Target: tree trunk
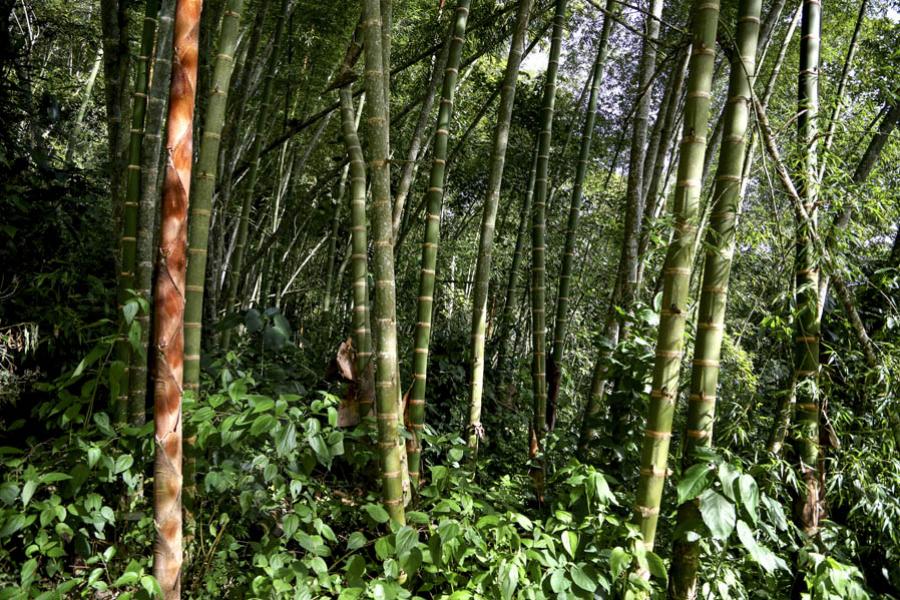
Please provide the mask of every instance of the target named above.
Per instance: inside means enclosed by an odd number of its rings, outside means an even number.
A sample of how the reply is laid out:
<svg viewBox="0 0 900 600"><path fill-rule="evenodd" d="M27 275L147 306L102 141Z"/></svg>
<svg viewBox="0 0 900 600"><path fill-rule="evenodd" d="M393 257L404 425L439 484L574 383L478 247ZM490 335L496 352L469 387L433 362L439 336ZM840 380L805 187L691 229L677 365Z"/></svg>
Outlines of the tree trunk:
<svg viewBox="0 0 900 600"><path fill-rule="evenodd" d="M677 135L676 117L682 104L684 82L689 56L687 46L680 48L663 100L664 107L660 110L664 113L656 118L664 118L660 134L661 140L649 171L649 182L645 182L644 211L638 249L639 262L637 279L638 283L635 295L640 296L643 288L644 280L644 272L647 264L653 226L665 206L667 174L667 164L676 159L672 152Z"/></svg>
<svg viewBox="0 0 900 600"><path fill-rule="evenodd" d="M127 95L128 52L127 13L123 0L101 0L101 26L103 37L103 58L109 158L110 190L115 235L119 242L117 260L117 315L122 315L123 306L127 298L127 290L133 287L134 258L127 251L128 234L124 226L124 218L122 186L125 180L126 162L125 148L129 132L122 126L126 117ZM124 319L120 318L120 338L116 344L116 356L123 369L122 376L118 381L116 397L112 399L116 424L123 424L127 421L128 403L128 374L131 357L131 348L124 325ZM132 232L130 242L135 238Z"/></svg>
<svg viewBox="0 0 900 600"><path fill-rule="evenodd" d="M165 600L177 600L180 596L180 578L183 560L181 491L182 487L182 397L184 341L184 295L187 261L187 225L192 159L192 133L198 54L198 33L202 1L198 0L177 0L174 27L175 58L172 71L167 138L169 153L164 188L161 218L158 271L154 287L154 346L157 356L155 367L155 413L156 461L154 471L154 519L157 530L154 565L154 575L161 586Z"/></svg>
<svg viewBox="0 0 900 600"><path fill-rule="evenodd" d="M225 122L226 109L244 0L228 0L225 10L203 128L190 219L190 257L187 272L185 319L185 361L184 388L195 392L199 391L203 309L210 225L217 174L221 135Z"/></svg>
<svg viewBox="0 0 900 600"><path fill-rule="evenodd" d="M743 171L752 93L751 75L755 73L761 0L741 0L738 10L735 47L732 57L730 79L723 121L723 137L712 199L713 205L706 237L706 254L699 305L690 391L687 415L683 465L685 471L697 461L696 448L710 448L712 441L722 342L724 336L727 295L736 235L737 216L740 208ZM684 533L673 541L669 596L678 600L693 600L698 594L699 541L687 539L686 533L701 527L702 519L694 500L679 506L677 531Z"/></svg>
<svg viewBox="0 0 900 600"><path fill-rule="evenodd" d="M473 451L477 451L478 441L483 435L481 416L485 354L485 338L487 319L487 303L490 278L494 233L515 93L518 74L524 48L524 43L533 0L521 0L518 6L515 26L504 74L489 164L490 168L483 210L473 294L473 308L471 338L472 348L472 367L470 391L470 406L468 428L468 445Z"/></svg>
<svg viewBox="0 0 900 600"><path fill-rule="evenodd" d="M663 267L663 295L652 387L641 458L640 480L636 500L636 515L643 537L643 546L649 550L653 548L667 466L673 416L678 390L679 372L684 343L685 322L688 314L689 294L693 248L699 219L699 199L708 124L711 86L714 67L719 4L705 0L695 0L692 10L692 45L680 156L674 203L675 229Z"/></svg>
<svg viewBox="0 0 900 600"><path fill-rule="evenodd" d="M410 141L410 145L407 154L399 179L392 214L392 223L394 239L396 243L404 213L405 203L414 180L416 168L422 147L422 140L430 119L436 93L442 79L441 74L445 72L449 54L450 46L448 42L433 66L426 93L419 113L419 117ZM456 62L454 75L458 75L459 61Z"/></svg>
<svg viewBox="0 0 900 600"><path fill-rule="evenodd" d="M449 138L458 73L469 11L470 0L460 0L457 6L447 42L448 49L442 85L441 96L428 190L426 194L426 216L417 305L417 318L413 366L414 380L408 406L409 428L412 436L407 442L410 479L418 483L420 476L421 431L424 427L428 358L433 310L433 301L438 247L440 239L440 222Z"/></svg>
<svg viewBox="0 0 900 600"><path fill-rule="evenodd" d="M498 351L497 356L498 366L502 371L506 366L506 357L509 346L510 337L515 327L518 315L518 297L521 266L527 235L527 227L530 221L537 166L538 143L534 143L532 166L530 167L528 187L523 198L516 238L506 289L506 295L500 324L495 330L495 335L498 339Z"/></svg>

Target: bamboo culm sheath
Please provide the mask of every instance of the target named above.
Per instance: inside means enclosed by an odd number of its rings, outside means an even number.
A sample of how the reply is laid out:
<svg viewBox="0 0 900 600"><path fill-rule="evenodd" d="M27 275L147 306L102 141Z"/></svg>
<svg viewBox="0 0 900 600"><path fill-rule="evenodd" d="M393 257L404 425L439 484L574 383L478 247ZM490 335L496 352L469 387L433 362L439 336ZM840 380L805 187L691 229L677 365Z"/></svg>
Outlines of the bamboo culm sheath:
<svg viewBox="0 0 900 600"><path fill-rule="evenodd" d="M154 473L154 520L157 531L154 565L154 573L166 600L178 600L180 596L180 581L183 559L181 494L182 490L182 402L184 335L184 292L187 263L187 228L192 160L193 121L198 60L198 37L202 0L177 0L174 27L174 55L168 116L167 147L169 151L161 212L158 268L154 288L154 349L156 353L154 407L156 454Z"/></svg>

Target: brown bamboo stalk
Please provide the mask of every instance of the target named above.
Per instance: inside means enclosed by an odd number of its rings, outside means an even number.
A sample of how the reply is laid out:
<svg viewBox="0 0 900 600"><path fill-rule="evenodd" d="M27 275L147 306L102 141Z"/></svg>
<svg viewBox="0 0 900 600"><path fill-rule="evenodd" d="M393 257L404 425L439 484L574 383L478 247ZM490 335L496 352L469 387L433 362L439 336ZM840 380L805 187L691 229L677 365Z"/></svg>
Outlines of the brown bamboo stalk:
<svg viewBox="0 0 900 600"><path fill-rule="evenodd" d="M154 287L154 346L156 350L154 401L156 456L154 472L154 519L157 530L155 549L154 574L161 587L166 600L180 599L180 576L183 562L181 493L182 487L182 421L181 414L184 347L184 313L187 258L187 225L192 159L192 135L198 56L198 36L202 0L178 0L176 4L173 41L174 47L167 136L168 157L161 210L158 269Z"/></svg>

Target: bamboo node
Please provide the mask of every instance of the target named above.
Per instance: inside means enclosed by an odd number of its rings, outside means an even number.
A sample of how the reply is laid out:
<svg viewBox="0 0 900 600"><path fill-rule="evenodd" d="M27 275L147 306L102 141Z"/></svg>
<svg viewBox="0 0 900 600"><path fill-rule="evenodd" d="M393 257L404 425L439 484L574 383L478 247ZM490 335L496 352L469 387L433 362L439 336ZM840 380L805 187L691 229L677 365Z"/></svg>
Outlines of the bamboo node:
<svg viewBox="0 0 900 600"><path fill-rule="evenodd" d="M691 362L695 366L710 367L719 367L721 361L714 359L695 359Z"/></svg>

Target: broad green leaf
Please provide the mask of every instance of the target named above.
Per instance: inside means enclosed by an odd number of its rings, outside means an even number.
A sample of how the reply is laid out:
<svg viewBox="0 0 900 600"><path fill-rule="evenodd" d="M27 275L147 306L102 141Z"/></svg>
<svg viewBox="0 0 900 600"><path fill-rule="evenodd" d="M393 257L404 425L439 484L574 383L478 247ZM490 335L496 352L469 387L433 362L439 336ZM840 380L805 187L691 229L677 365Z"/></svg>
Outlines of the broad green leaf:
<svg viewBox="0 0 900 600"><path fill-rule="evenodd" d="M115 462L114 472L117 474L124 472L132 466L134 462L133 456L125 454L118 457Z"/></svg>
<svg viewBox="0 0 900 600"><path fill-rule="evenodd" d="M127 324L131 324L138 312L140 307L136 299L129 299L122 308L125 321Z"/></svg>
<svg viewBox="0 0 900 600"><path fill-rule="evenodd" d="M250 433L255 436L259 435L264 432L268 431L276 425L277 421L271 414L263 414L256 418L251 425L250 429Z"/></svg>
<svg viewBox="0 0 900 600"><path fill-rule="evenodd" d="M740 474L732 465L726 462L722 462L719 466L718 471L718 478L721 483L723 494L730 500L735 501L734 486L735 481L739 478Z"/></svg>
<svg viewBox="0 0 900 600"><path fill-rule="evenodd" d="M140 579L141 586L151 598L157 598L162 597L162 590L158 581L151 575L143 575Z"/></svg>
<svg viewBox="0 0 900 600"><path fill-rule="evenodd" d="M406 511L406 518L407 522L421 524L426 524L430 521L429 517L426 513L418 511Z"/></svg>
<svg viewBox="0 0 900 600"><path fill-rule="evenodd" d="M763 494L761 497L762 502L778 530L783 531L787 530L789 526L787 518L781 504L767 495Z"/></svg>
<svg viewBox="0 0 900 600"><path fill-rule="evenodd" d="M22 489L21 496L23 507L26 507L30 501L38 485L37 481L31 480L33 481L28 481L24 484Z"/></svg>
<svg viewBox="0 0 900 600"><path fill-rule="evenodd" d="M448 519L442 519L438 526L438 533L443 543L445 544L458 536L460 532L460 527L458 522Z"/></svg>
<svg viewBox="0 0 900 600"><path fill-rule="evenodd" d="M570 557L574 558L576 552L578 547L579 539L578 534L572 531L564 531L561 536L562 545Z"/></svg>
<svg viewBox="0 0 900 600"><path fill-rule="evenodd" d="M579 565L572 565L569 570L570 577L575 585L588 592L595 592L598 586L594 579Z"/></svg>
<svg viewBox="0 0 900 600"><path fill-rule="evenodd" d="M295 514L289 514L284 517L282 526L285 538L291 538L298 529L299 527L300 521L299 517Z"/></svg>
<svg viewBox="0 0 900 600"><path fill-rule="evenodd" d="M20 580L22 587L27 588L31 583L37 570L38 563L36 558L31 558L23 564L20 570Z"/></svg>
<svg viewBox="0 0 900 600"><path fill-rule="evenodd" d="M377 523L387 523L390 519L389 515L382 505L369 503L363 506L364 509L370 517Z"/></svg>
<svg viewBox="0 0 900 600"><path fill-rule="evenodd" d="M741 503L750 516L754 524L758 522L759 490L758 486L754 478L747 474L742 474L739 479L738 484Z"/></svg>
<svg viewBox="0 0 900 600"><path fill-rule="evenodd" d="M631 555L621 547L614 547L610 554L609 560L611 573L614 578L618 577L627 567L631 560Z"/></svg>
<svg viewBox="0 0 900 600"><path fill-rule="evenodd" d="M511 600L518 584L519 576L518 567L514 564L503 562L498 570L498 576L502 600Z"/></svg>
<svg viewBox="0 0 900 600"><path fill-rule="evenodd" d="M19 489L17 485L9 480L0 485L0 501L7 505L13 504L19 496Z"/></svg>
<svg viewBox="0 0 900 600"><path fill-rule="evenodd" d="M248 332L253 333L261 331L263 327L263 322L262 317L258 310L254 309L248 309L244 318L244 324Z"/></svg>
<svg viewBox="0 0 900 600"><path fill-rule="evenodd" d="M708 489L700 497L700 505L699 509L704 522L709 529L715 539L725 540L729 537L735 526L736 518L735 507L729 500L714 490Z"/></svg>
<svg viewBox="0 0 900 600"><path fill-rule="evenodd" d="M556 569L552 570L550 577L550 585L552 590L556 593L561 594L567 590L570 586L566 571L557 567Z"/></svg>
<svg viewBox="0 0 900 600"><path fill-rule="evenodd" d="M677 501L679 505L687 501L692 500L702 493L707 487L709 480L710 469L708 463L700 463L692 466L685 471L676 486L677 494Z"/></svg>
<svg viewBox="0 0 900 600"><path fill-rule="evenodd" d="M120 576L113 584L113 587L120 587L129 586L137 583L140 578L140 573L132 571L127 571Z"/></svg>
<svg viewBox="0 0 900 600"><path fill-rule="evenodd" d="M282 457L288 456L297 446L297 435L296 428L293 422L289 422L286 426L280 429L276 435L276 453Z"/></svg>
<svg viewBox="0 0 900 600"><path fill-rule="evenodd" d="M667 583L668 581L668 572L662 558L653 552L647 552L645 556L650 573L655 577Z"/></svg>
<svg viewBox="0 0 900 600"><path fill-rule="evenodd" d="M744 521L740 520L737 523L737 534L742 544L747 550L751 557L756 562L768 573L773 573L780 568L788 572L787 564L770 550L756 541L752 529Z"/></svg>
<svg viewBox="0 0 900 600"><path fill-rule="evenodd" d="M93 447L88 448L87 453L88 464L89 468L93 468L99 460L101 456L101 449L95 446L91 446Z"/></svg>
<svg viewBox="0 0 900 600"><path fill-rule="evenodd" d="M403 526L395 533L396 553L399 556L410 550L418 544L418 532L414 529L408 526Z"/></svg>
<svg viewBox="0 0 900 600"><path fill-rule="evenodd" d="M350 534L347 541L347 550L352 551L356 550L365 546L367 542L365 535L361 532L357 531Z"/></svg>

